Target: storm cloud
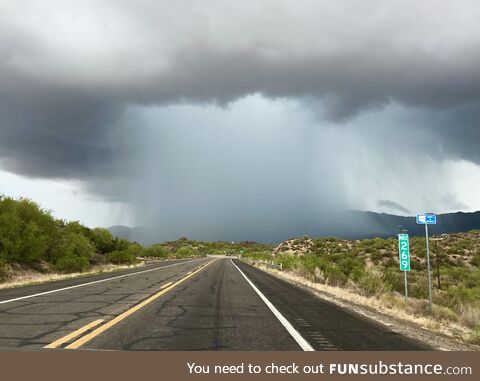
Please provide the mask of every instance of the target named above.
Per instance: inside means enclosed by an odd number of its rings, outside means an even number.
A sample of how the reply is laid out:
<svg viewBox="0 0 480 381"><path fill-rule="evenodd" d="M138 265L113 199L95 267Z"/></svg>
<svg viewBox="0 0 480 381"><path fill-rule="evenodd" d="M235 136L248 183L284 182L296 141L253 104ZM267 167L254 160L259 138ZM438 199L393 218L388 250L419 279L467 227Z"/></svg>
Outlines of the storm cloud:
<svg viewBox="0 0 480 381"><path fill-rule="evenodd" d="M155 224L159 214L177 222L170 235L192 232L207 215L218 217L227 209L231 215L241 210L250 216L240 224L251 227L271 223L258 217L270 214L285 221L285 235L319 224L310 214L321 215L328 204L334 208L365 207L376 204L359 202L368 195L367 186L360 186L357 195L351 186L360 158L368 156L362 168L365 180L373 181L397 166L406 150L409 162L400 165L410 179L419 179L427 172L442 172L435 166L446 160L462 160L480 164L480 70L480 31L477 18L480 8L477 1L361 1L201 1L86 1L74 3L51 1L4 1L0 6L0 165L5 170L30 177L81 179L91 192L108 199L128 201L138 206L140 223ZM273 211L288 203L293 210L276 216ZM452 192L448 185L437 194L438 201ZM409 142L403 151L393 142L397 139ZM181 119L182 111L196 114L199 118ZM236 108L257 118L243 120ZM399 199L397 194L385 194L382 199ZM255 190L248 191L246 182L255 182ZM341 149L344 154L334 163L332 159ZM235 224L217 223L231 230ZM208 122L227 127L214 129ZM274 113L284 116L284 121L277 120ZM237 199L237 208L232 207L231 199ZM182 141L190 150L180 150ZM250 111L258 103L261 111ZM225 131L237 136L232 141Z"/></svg>
<svg viewBox="0 0 480 381"><path fill-rule="evenodd" d="M395 213L395 212L399 212L403 214L410 215L413 213L399 204L393 201L389 200L380 200L376 203L381 207L386 207Z"/></svg>

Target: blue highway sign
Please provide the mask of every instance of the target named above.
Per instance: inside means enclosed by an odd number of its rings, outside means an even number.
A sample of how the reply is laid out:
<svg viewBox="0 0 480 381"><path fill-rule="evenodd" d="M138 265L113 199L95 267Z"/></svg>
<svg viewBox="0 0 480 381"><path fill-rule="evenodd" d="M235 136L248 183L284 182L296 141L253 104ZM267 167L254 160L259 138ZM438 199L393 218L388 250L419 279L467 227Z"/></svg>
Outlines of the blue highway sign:
<svg viewBox="0 0 480 381"><path fill-rule="evenodd" d="M436 224L436 215L434 214L424 214L422 215L420 214L416 216L416 220L417 224Z"/></svg>

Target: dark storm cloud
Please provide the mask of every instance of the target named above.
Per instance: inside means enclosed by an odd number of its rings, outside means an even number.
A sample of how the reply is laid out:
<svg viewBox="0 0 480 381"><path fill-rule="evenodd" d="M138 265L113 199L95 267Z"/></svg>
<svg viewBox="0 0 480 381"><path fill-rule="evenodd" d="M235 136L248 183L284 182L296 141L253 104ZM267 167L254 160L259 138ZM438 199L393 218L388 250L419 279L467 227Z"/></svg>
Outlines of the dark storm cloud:
<svg viewBox="0 0 480 381"><path fill-rule="evenodd" d="M445 152L453 151L460 156L478 162L478 151L466 143L479 139L478 111L466 116L458 108L480 99L480 36L474 15L480 6L475 2L439 2L366 1L361 6L352 2L298 2L259 1L226 4L222 1L207 1L192 7L190 2L105 2L97 7L95 1L75 5L53 1L40 4L27 1L4 4L0 40L1 155L6 166L17 172L42 176L84 176L88 171L89 160L111 160L111 151L102 144L102 127L115 123L125 103L142 104L165 104L183 102L217 103L224 104L252 93L261 93L268 97L298 97L318 108L323 116L333 122L343 121L365 110L380 108L391 102L434 110L453 110L446 118L446 125L434 131L445 137ZM27 5L31 8L28 17L22 11Z"/></svg>
<svg viewBox="0 0 480 381"><path fill-rule="evenodd" d="M379 200L377 203L378 206L387 208L389 212L399 212L407 214L412 214L409 210L405 208L401 205L393 201L389 200Z"/></svg>
<svg viewBox="0 0 480 381"><path fill-rule="evenodd" d="M41 91L33 88L16 93L17 99L12 100L3 93L0 99L0 111L1 119L0 138L1 144L0 153L6 160L6 166L15 172L32 177L85 178L94 174L91 167L100 165L113 159L115 154L103 135L105 127L115 122L119 114L119 106L101 101L92 96L83 96L74 91L58 89Z"/></svg>
<svg viewBox="0 0 480 381"><path fill-rule="evenodd" d="M292 202L292 222L281 228L288 232L299 221L309 221L309 210L314 210L317 196L328 206L339 195L338 172L346 173L355 159L354 153L345 160L343 168L331 168L317 160L314 165L309 161L318 147L304 148L311 140L308 136L294 149L286 143L294 138L286 134L281 135L282 150L273 154L280 156L287 152L303 152L306 160L291 159L297 166L311 170L321 167L322 181L312 182L309 172L293 175L292 184L309 192L285 191L285 185L272 189L267 186L286 176L271 162L260 157L254 162L244 159L242 151L234 161L205 155L229 141L229 137L207 139L198 155L215 163L216 173L209 172L213 165L206 159L203 167L194 169L197 159L192 152L181 151L186 164L182 173L169 173L181 163L177 152L157 157L158 151L167 150L165 140L178 141L187 130L170 135L156 135L142 128L142 113L128 114L132 108L147 110L176 104L219 105L227 110L235 101L255 93L272 100L297 99L316 117L314 124L341 129L366 114L380 112L393 103L414 111L408 121L377 120L379 126L385 125L382 137L387 142L400 126L404 132L425 130L422 142L433 145L428 154L442 160L447 158L464 159L479 163L480 119L480 36L477 17L480 7L475 1L309 1L204 1L193 4L189 1L86 1L73 3L52 0L3 2L0 6L0 165L9 171L33 177L75 178L88 181L89 189L110 199L143 200L148 192L148 206L160 200L152 209L157 215L166 209L180 228L184 222L175 212L179 209L160 204L167 198L181 209L182 200L174 200L179 186L202 188L195 195L197 202L182 210L185 220L201 221L205 214L220 212L234 192L230 187L200 186L187 180L203 172L213 184L220 179L229 184L232 166L240 171L238 189L251 180L247 167L261 168L257 175L258 188L277 195L263 212L253 213L262 203L245 199L245 212L252 211L243 224L254 226L259 214L268 215L285 200ZM264 153L268 139L246 142L250 152ZM177 126L160 118L156 123L161 132ZM323 147L326 161L338 143L332 140L330 146ZM159 146L145 152L144 148L154 137ZM246 191L235 195L237 199L256 196ZM220 201L209 209L201 210L213 198ZM378 168L386 170L385 160L379 160ZM410 144L410 151L419 151L418 144ZM161 158L161 172L155 172ZM322 191L315 197L315 186ZM344 146L346 152L356 145ZM289 124L303 124L296 119Z"/></svg>
<svg viewBox="0 0 480 381"><path fill-rule="evenodd" d="M480 100L457 107L449 112L444 112L432 118L430 128L433 132L441 141L443 152L445 155L462 159L467 159L477 164L480 164L480 152L479 148L480 136Z"/></svg>

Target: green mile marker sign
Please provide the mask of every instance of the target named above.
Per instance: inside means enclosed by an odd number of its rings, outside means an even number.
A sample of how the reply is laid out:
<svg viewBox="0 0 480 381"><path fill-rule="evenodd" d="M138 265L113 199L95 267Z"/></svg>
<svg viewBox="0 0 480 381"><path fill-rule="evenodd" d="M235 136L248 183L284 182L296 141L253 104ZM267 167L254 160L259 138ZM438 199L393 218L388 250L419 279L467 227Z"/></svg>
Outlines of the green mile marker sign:
<svg viewBox="0 0 480 381"><path fill-rule="evenodd" d="M398 234L399 248L399 254L400 270L403 271L410 271L410 263L409 242L409 238L408 234Z"/></svg>

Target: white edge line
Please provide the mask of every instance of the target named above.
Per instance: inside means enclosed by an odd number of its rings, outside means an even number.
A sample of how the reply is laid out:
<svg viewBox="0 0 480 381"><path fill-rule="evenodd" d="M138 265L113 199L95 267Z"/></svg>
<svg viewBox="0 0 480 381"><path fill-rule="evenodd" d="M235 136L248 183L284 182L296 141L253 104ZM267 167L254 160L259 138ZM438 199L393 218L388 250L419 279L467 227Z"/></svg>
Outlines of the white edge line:
<svg viewBox="0 0 480 381"><path fill-rule="evenodd" d="M299 345L303 351L315 351L314 349L301 335L292 325L276 308L264 295L231 259L231 262L259 296L269 308L288 332Z"/></svg>
<svg viewBox="0 0 480 381"><path fill-rule="evenodd" d="M190 261L175 263L170 265L158 267L152 269L144 270L132 273L121 275L99 280L89 282L58 289L48 291L34 294L24 296L0 301L0 304L4 304L25 299L41 296L58 292L72 289L90 285L127 277L140 274L159 270L187 263L198 260L199 259L194 259ZM73 277L69 279L74 279Z"/></svg>

